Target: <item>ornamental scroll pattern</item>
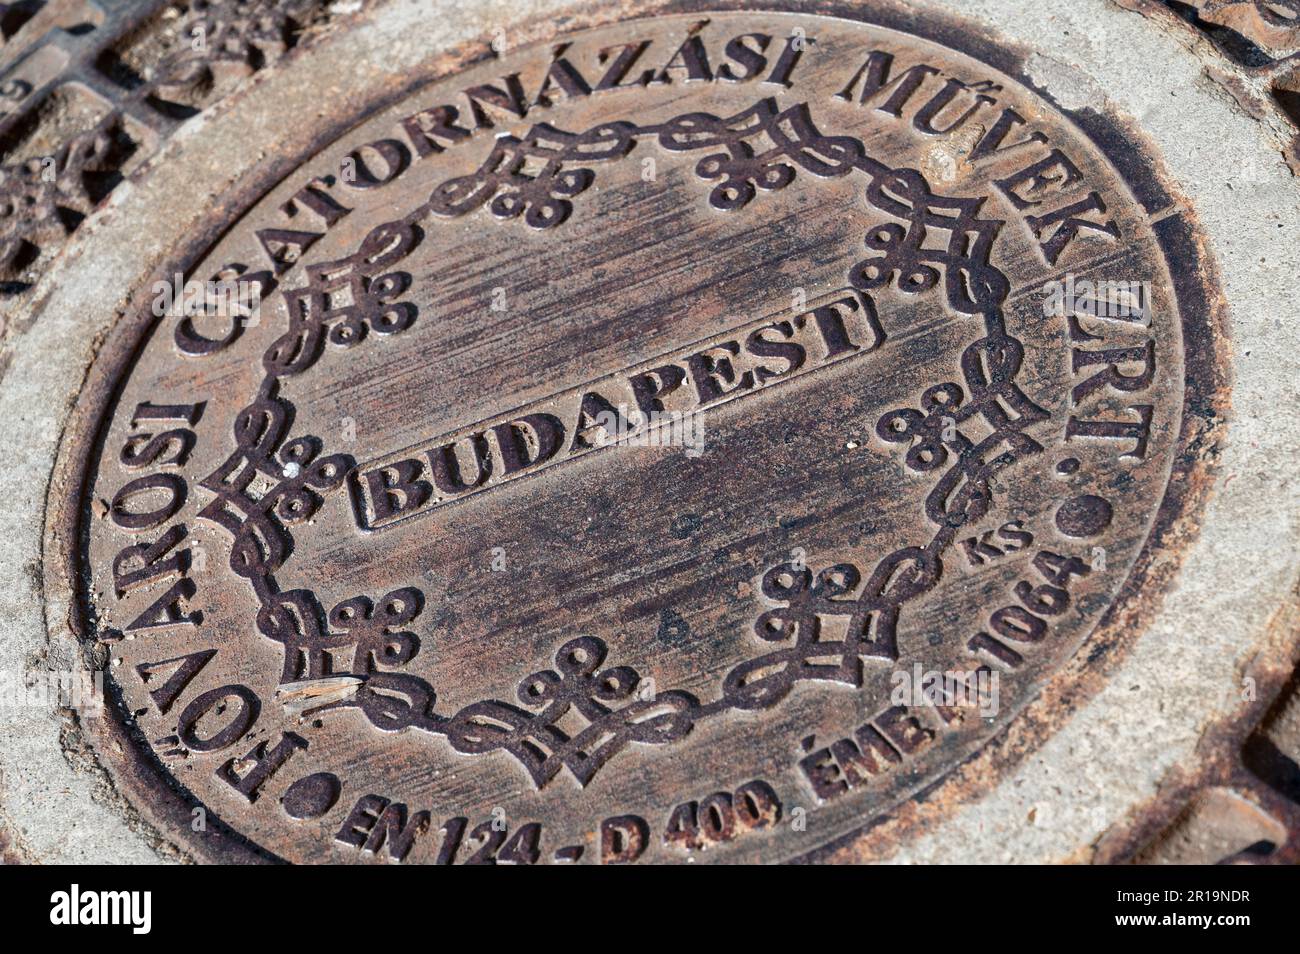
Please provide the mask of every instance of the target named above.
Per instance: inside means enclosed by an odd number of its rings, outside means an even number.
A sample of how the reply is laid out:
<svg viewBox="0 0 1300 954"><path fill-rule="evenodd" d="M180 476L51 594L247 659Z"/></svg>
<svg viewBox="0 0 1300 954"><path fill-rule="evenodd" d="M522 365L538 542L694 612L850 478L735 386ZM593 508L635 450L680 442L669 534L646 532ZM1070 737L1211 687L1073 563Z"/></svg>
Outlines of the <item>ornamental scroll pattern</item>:
<svg viewBox="0 0 1300 954"><path fill-rule="evenodd" d="M235 419L235 453L201 485L216 497L201 513L232 534L231 569L246 579L259 600L258 631L284 646L283 684L347 672L363 680L355 695L320 708L358 708L379 731L421 730L443 737L460 754L506 752L519 762L540 789L564 769L582 786L630 743L661 745L683 738L699 722L729 710L762 710L777 705L802 681L826 681L862 688L866 661L897 659L897 628L902 607L934 588L957 531L988 513L995 476L1043 449L1024 429L1048 416L1016 383L1024 349L1004 328L1002 307L1011 285L989 258L1001 223L979 216L984 199L937 196L918 172L882 164L856 138L821 134L805 103L780 111L769 98L730 118L695 112L653 126L611 122L577 134L540 123L523 138L501 136L476 172L439 184L426 205L371 232L352 256L307 267L305 287L284 291L291 326L263 356L265 376L256 399ZM400 300L411 279L393 268L420 242L429 217L459 217L486 206L494 216L549 230L564 222L596 177L591 165L625 158L647 137L669 152L704 152L693 173L712 187L707 202L722 212L741 210L763 193L787 188L801 171L822 179L864 174L866 203L894 219L864 236L868 255L849 269L850 283L865 292L889 285L915 296L941 287L951 309L980 319L983 333L961 356L962 383L944 382L925 391L917 408L898 408L881 417L876 431L886 441L906 448L906 466L917 472L942 471L925 502L926 517L935 528L929 540L880 556L868 574L849 563L813 570L784 563L766 571L761 592L773 605L754 624L754 637L769 649L727 673L718 698L707 703L682 690L644 696L642 676L629 666L606 665L607 645L595 636L580 636L558 647L551 665L518 683L514 701L487 699L448 715L436 712L436 694L429 682L402 670L419 651L419 639L406 628L423 609L418 589L395 590L374 603L363 594L324 612L312 591L280 591L274 577L294 548L290 528L316 513L323 495L337 489L354 463L344 455L326 456L315 437L292 437L292 406L279 395L281 379L309 371L327 345L350 349L369 337L400 334L417 319L415 307ZM847 620L847 626L823 627L831 617ZM338 667L350 647L352 669ZM574 731L570 713L586 726ZM984 437L967 436L976 424Z"/></svg>
<svg viewBox="0 0 1300 954"><path fill-rule="evenodd" d="M47 54L64 65L56 82L36 85L16 77L0 86L0 119L21 125L37 121L41 112L59 113L58 96L86 82L95 89L94 99L108 99L107 112L89 111L63 133L53 124L48 131L56 137L48 155L0 163L0 297L26 291L43 266L42 259L56 250L121 182L127 162L138 160L174 131L175 124L213 105L247 78L277 60L318 27L340 15L327 0L183 0L159 11L124 9L97 12L94 24L82 23L75 53L65 49L66 30L52 28L23 55L33 64ZM4 47L4 28L33 27L32 17L41 4L0 2L0 47ZM82 114L70 109L70 120Z"/></svg>

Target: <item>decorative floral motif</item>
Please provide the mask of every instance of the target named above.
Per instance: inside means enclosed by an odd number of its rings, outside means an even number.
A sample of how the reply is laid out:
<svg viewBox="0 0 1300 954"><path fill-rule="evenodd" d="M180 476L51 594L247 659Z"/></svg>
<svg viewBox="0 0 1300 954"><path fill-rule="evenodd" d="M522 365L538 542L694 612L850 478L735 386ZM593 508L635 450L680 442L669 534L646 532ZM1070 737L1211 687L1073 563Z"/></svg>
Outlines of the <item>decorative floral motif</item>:
<svg viewBox="0 0 1300 954"><path fill-rule="evenodd" d="M985 198L950 198L935 196L917 170L877 170L865 194L870 204L908 223L906 227L892 222L871 230L864 241L868 248L883 254L864 260L850 270L850 282L861 290L874 290L894 280L900 291L915 295L930 290L938 283L942 269L949 304L963 314L979 314L1000 306L1009 293L1009 281L1000 270L989 264L989 255L1001 223L978 217ZM945 249L935 249L926 243L934 229L949 233Z"/></svg>
<svg viewBox="0 0 1300 954"><path fill-rule="evenodd" d="M723 180L710 193L710 205L727 212L743 208L756 196L756 190L777 191L789 185L795 179L795 164L820 178L840 177L852 171L865 154L861 142L850 137L826 137L817 130L805 103L778 113L775 99L769 98L726 120L703 112L680 116L658 127L643 127L642 132L657 132L659 145L670 151L693 151L723 147L727 151L706 156L695 167L696 176L707 181ZM752 140L771 144L758 153Z"/></svg>
<svg viewBox="0 0 1300 954"><path fill-rule="evenodd" d="M857 687L863 686L863 660L869 658L892 660L897 658L896 628L901 605L938 582L938 561L917 548L905 548L883 559L859 596L853 597L862 579L859 569L851 564L839 564L820 571L814 584L811 572L786 563L766 571L761 590L770 601L787 604L786 608L766 611L755 624L755 635L768 642L794 642L786 648L760 656L731 670L724 682L723 694L731 708L766 709L783 699L798 682L806 680L834 681ZM829 615L848 617L843 640L824 640L821 621ZM838 657L834 664L825 661Z"/></svg>
<svg viewBox="0 0 1300 954"><path fill-rule="evenodd" d="M419 651L419 641L415 634L400 628L414 620L422 610L423 596L417 588L404 588L387 593L376 607L369 598L362 596L341 602L330 611L329 624L335 630L345 633L355 645L352 673L362 677L384 669L398 668L410 662Z"/></svg>
<svg viewBox="0 0 1300 954"><path fill-rule="evenodd" d="M114 167L114 123L110 120L83 134L73 137L52 157L30 159L20 164L0 166L0 271L9 271L44 242L60 240L69 235L96 204L87 176L96 172L111 172Z"/></svg>
<svg viewBox="0 0 1300 954"><path fill-rule="evenodd" d="M921 411L905 408L890 412L881 418L876 425L877 435L886 442L895 443L912 442L905 459L907 466L914 471L927 472L944 465L949 460L949 447L958 454L970 448L970 441L956 429L956 415L966 397L959 384L949 382L934 386L925 391L921 400Z"/></svg>
<svg viewBox="0 0 1300 954"><path fill-rule="evenodd" d="M176 121L196 114L230 93L245 77L267 66L300 41L307 31L336 15L328 0L190 0L144 15L121 7L96 15L97 31L66 68L61 82L37 89L17 78L0 86L0 115L22 127L37 111L49 109L52 99L90 79L96 94L110 98L108 111L62 134L51 155L0 165L0 297L26 292L50 256L119 182L126 159L138 157L166 138ZM31 18L40 3L0 4L0 47L7 31L16 30ZM66 60L63 29L51 29L38 41ZM95 47L94 36L104 37L106 48ZM31 50L32 62L39 60L39 45ZM141 123L150 129L140 136Z"/></svg>
<svg viewBox="0 0 1300 954"><path fill-rule="evenodd" d="M984 199L936 197L919 172L892 169L867 154L856 138L822 136L803 103L779 113L771 98L727 119L695 112L652 127L612 122L577 135L539 124L523 140L501 137L476 173L446 181L412 217L375 228L351 257L308 267L306 286L285 292L291 328L267 350L261 395L235 422L236 453L201 485L218 497L201 512L233 534L231 568L249 581L260 602L258 630L285 646L284 683L335 675L335 652L354 646L351 674L366 680L354 696L327 707L358 708L380 731L422 730L445 737L454 750L468 754L509 752L541 788L564 768L583 786L628 743L663 744L683 738L698 722L726 711L764 709L778 704L801 681L830 681L861 688L867 660L897 660L897 627L902 607L935 587L942 572L941 556L961 528L981 518L991 505L993 476L1043 448L1024 429L1048 416L1016 383L1024 349L1002 326L1009 281L988 259L1001 223L979 217ZM925 390L918 409L900 408L881 417L876 431L886 442L907 445L906 465L921 474L947 467L926 499L926 515L936 528L929 542L880 556L867 579L856 564L840 563L819 572L785 563L764 573L761 594L775 605L755 623L755 636L772 649L728 672L717 700L705 704L681 690L643 697L641 675L629 667L602 668L608 649L598 637L582 636L562 644L551 667L519 683L516 703L493 699L472 704L448 717L435 713L436 693L424 679L399 671L417 656L420 641L405 628L421 611L421 595L414 589L393 590L375 607L365 596L343 601L324 618L315 596L307 589L279 593L273 575L292 550L287 526L316 511L320 494L338 487L351 462L343 456L321 458L314 438L297 438L273 456L289 426L288 404L275 396L280 378L305 372L319 360L325 339L343 348L357 345L369 331L400 333L416 318L414 306L395 300L410 284L404 273L386 271L419 243L421 215L460 216L486 205L497 218L521 218L534 228L555 228L572 214L571 198L590 188L595 174L586 164L626 157L646 135L674 153L719 148L695 165L696 177L715 183L709 204L725 212L741 209L761 191L786 188L801 169L823 178L858 172L868 175L867 204L907 224L887 223L868 232L867 247L881 254L852 266L850 280L864 290L894 282L906 294L921 294L943 284L948 305L960 313L981 316L984 335L965 350L961 363L964 385L948 381ZM832 616L846 619L843 638L828 638L823 623ZM250 490L258 473L278 481L265 495ZM572 711L587 723L577 734L558 725ZM931 240L936 230L949 236L941 249ZM968 433L976 424L990 433L977 440Z"/></svg>
<svg viewBox="0 0 1300 954"><path fill-rule="evenodd" d="M1042 450L1041 444L1023 432L1029 425L1048 419L1048 413L1026 396L1015 380L1023 360L1023 348L1014 337L994 333L972 344L964 351L961 363L970 400L959 384L948 382L928 389L922 397L922 410L900 408L883 415L876 424L877 435L887 442L909 444L906 465L914 471L928 472L948 463L950 451L959 457L926 499L927 517L937 525L958 527L972 524L987 514L991 501L990 481L997 473ZM991 433L976 443L960 430L978 417Z"/></svg>
<svg viewBox="0 0 1300 954"><path fill-rule="evenodd" d="M540 789L564 767L584 787L606 762L631 742L661 745L684 737L693 728L698 702L689 694L677 691L660 693L648 699L636 698L642 677L630 667L601 668L607 655L606 645L596 637L582 636L565 643L556 653L553 668L533 674L520 683L516 695L525 708L495 700L468 705L449 720L432 720L422 727L445 735L456 751L473 755L505 749L524 766ZM557 723L573 710L588 724L574 736L565 731Z"/></svg>
<svg viewBox="0 0 1300 954"><path fill-rule="evenodd" d="M309 268L306 287L282 292L290 306L290 330L273 343L262 360L267 373L257 398L237 416L233 427L236 451L199 485L216 496L200 512L200 517L217 523L232 535L230 570L249 581L261 604L256 623L262 634L286 647L281 682L320 678L333 672L326 651L347 643L351 637L346 627L341 635L329 633L322 623L322 612L314 594L306 589L281 593L274 577L292 552L293 540L288 528L316 514L322 495L340 487L354 462L346 455L321 456L319 439L307 436L286 440L293 410L278 394L279 378L303 372L318 361L325 336L344 348L357 344L367 326L388 335L409 327L416 317L414 306L390 301L406 284L391 272L375 276L408 254L418 241L418 231L402 222L384 224L371 231L353 256ZM336 607L335 625L348 621L347 612ZM408 591L396 591L385 598L385 607ZM362 604L342 604L355 612Z"/></svg>
<svg viewBox="0 0 1300 954"><path fill-rule="evenodd" d="M552 228L566 221L573 209L569 199L587 190L594 181L594 172L584 166L565 170L565 163L602 161L624 157L634 145L634 126L624 123L601 125L581 134L572 134L543 123L533 127L523 141L510 135L498 138L487 160L471 175L447 180L435 190L428 206L435 215L461 216L488 203L493 214L502 219L523 216L528 225L537 229Z"/></svg>
<svg viewBox="0 0 1300 954"><path fill-rule="evenodd" d="M368 329L384 335L395 334L409 328L416 316L415 306L394 300L410 286L410 275L400 272L384 272L387 267L405 257L419 241L416 229L406 222L392 222L372 229L355 254L335 261L308 266L306 286L283 292L290 314L290 330L272 345L263 361L268 372L276 377L298 374L315 364L324 340L347 349L363 340Z"/></svg>
<svg viewBox="0 0 1300 954"><path fill-rule="evenodd" d="M296 41L307 26L326 12L326 3L318 0L189 0L171 30L173 41L165 46L162 58L147 68L137 96L164 114L180 117L191 115L221 96L226 88L280 58Z"/></svg>

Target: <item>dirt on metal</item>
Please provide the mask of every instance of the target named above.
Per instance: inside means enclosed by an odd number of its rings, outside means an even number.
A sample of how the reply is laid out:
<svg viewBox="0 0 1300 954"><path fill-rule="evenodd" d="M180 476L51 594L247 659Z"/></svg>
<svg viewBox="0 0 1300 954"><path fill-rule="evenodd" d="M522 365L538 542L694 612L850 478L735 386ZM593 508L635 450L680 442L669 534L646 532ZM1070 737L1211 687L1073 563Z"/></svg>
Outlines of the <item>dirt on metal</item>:
<svg viewBox="0 0 1300 954"><path fill-rule="evenodd" d="M1139 131L1093 111L1062 111L1027 79L1025 55L940 17L919 21L893 5L794 4L769 12L724 4L588 11L518 47L452 50L364 115L340 115L326 136L266 143L268 175L214 200L209 224L121 298L122 321L103 344L71 421L51 498L54 542L45 581L74 592L72 627L107 672L112 713L82 727L109 776L161 843L194 860L443 863L874 860L987 791L1098 691L1155 612L1197 530L1230 407L1222 299L1197 221ZM41 233L19 222L0 252L14 295L27 295L53 246L176 128L318 33L322 49L347 20L316 4L215 4L126 14L75 59L96 78L44 79L44 119L0 121L0 140L29 143L10 178L52 214ZM1277 696L1296 660L1289 617L1238 718L1208 734L1202 766L1078 860L1293 860L1297 813L1280 778L1295 721ZM58 154L83 191L41 185L38 139L84 121L67 96L108 82L121 89L89 100L94 129ZM184 45L197 26L223 40L194 57Z"/></svg>

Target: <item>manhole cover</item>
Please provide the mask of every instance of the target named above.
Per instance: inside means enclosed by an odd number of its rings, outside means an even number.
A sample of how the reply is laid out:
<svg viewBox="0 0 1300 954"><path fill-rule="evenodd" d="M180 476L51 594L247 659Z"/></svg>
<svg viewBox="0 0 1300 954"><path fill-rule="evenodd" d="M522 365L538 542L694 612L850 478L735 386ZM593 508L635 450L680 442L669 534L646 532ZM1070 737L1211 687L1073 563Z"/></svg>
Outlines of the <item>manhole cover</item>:
<svg viewBox="0 0 1300 954"><path fill-rule="evenodd" d="M69 558L73 623L106 671L112 714L86 724L110 775L171 842L201 858L419 862L766 861L872 856L931 827L992 787L1096 692L1113 661L1151 622L1197 524L1228 400L1202 227L1140 132L1095 110L1063 109L1024 77L1022 53L948 21L895 16L886 7L845 18L792 12L672 12L621 21L587 17L444 61L407 83L328 68L328 43L291 60L323 118L277 133L277 102L256 123L257 173L235 181L212 153L175 208L210 194L206 210L116 295L122 316L91 370L64 453L55 539Z"/></svg>

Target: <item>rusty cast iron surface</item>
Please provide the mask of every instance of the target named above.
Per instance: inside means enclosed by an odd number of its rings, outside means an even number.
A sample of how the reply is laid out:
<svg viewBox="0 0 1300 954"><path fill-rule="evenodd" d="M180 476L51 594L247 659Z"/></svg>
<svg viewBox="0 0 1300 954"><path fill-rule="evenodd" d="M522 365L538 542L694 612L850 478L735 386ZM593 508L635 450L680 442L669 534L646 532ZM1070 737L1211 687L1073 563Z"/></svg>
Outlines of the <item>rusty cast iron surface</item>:
<svg viewBox="0 0 1300 954"><path fill-rule="evenodd" d="M489 863L873 860L925 835L1008 777L1100 692L1160 610L1197 535L1232 412L1223 301L1203 224L1135 122L1043 95L1037 51L1005 45L969 22L885 1L869 4L629 4L515 25L379 85L359 72L322 73L315 134L228 144L263 156L257 175L226 181L214 165L176 203L208 202L207 220L107 308L122 315L86 376L50 487L43 571L47 595L73 594L70 622L88 668L106 671L110 710L59 735L74 764L94 765L160 854L214 861ZM14 353L42 315L40 276L77 273L59 249L126 183L147 191L184 121L244 108L251 77L330 55L330 39L385 11L380 3L237 0L182 3L53 0L0 5L0 379L22 371ZM1160 798L1123 818L1106 815L1077 857L1104 862L1295 861L1300 827L1294 608L1269 608L1269 644L1242 671L1243 704L1204 726L1197 758L1166 775ZM1261 124L1294 109L1300 37L1292 3L1116 1L1162 30L1207 35L1206 75Z"/></svg>
<svg viewBox="0 0 1300 954"><path fill-rule="evenodd" d="M101 370L98 441L87 455L78 511L87 636L109 659L127 767L208 814L224 836L180 835L198 856L322 861L374 857L414 861L775 860L817 857L936 785L995 740L1044 684L1082 678L1083 663L1118 637L1112 620L1142 588L1153 542L1187 516L1217 395L1192 223L1171 202L1152 163L1104 124L1085 130L1038 97L976 44L828 17L754 12L670 15L576 31L557 44L509 51L400 99L300 163L210 246L134 298L152 316L122 363Z"/></svg>

